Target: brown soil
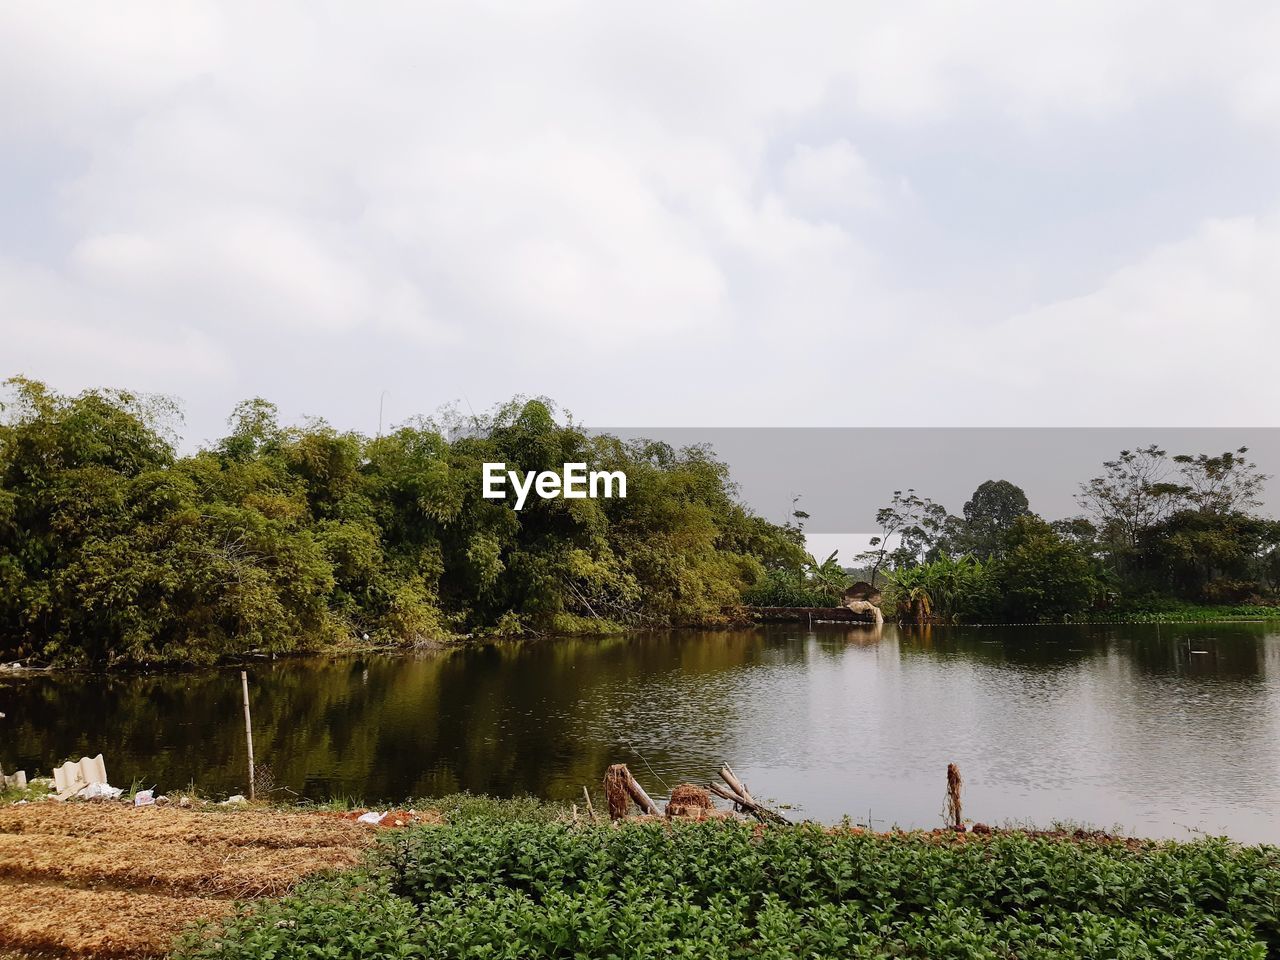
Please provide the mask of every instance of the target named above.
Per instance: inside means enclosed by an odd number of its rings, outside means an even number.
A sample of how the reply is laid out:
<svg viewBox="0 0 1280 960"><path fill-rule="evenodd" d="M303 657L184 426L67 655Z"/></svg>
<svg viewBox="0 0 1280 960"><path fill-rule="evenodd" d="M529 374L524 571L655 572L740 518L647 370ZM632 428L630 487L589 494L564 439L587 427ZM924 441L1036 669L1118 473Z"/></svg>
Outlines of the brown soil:
<svg viewBox="0 0 1280 960"><path fill-rule="evenodd" d="M310 873L354 866L378 831L339 817L300 812L159 807L135 808L121 804L49 803L0 807L0 958L18 957L135 958L163 956L179 932L192 922L215 919L231 911L235 899L281 894Z"/></svg>

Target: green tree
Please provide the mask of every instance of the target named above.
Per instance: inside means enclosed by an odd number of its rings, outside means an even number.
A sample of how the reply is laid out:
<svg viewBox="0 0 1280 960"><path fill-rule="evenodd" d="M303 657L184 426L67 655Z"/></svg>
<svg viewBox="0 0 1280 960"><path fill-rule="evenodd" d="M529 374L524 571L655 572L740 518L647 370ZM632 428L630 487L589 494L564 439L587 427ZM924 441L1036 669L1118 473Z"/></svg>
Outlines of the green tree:
<svg viewBox="0 0 1280 960"><path fill-rule="evenodd" d="M1173 469L1166 452L1154 444L1134 450L1123 450L1115 460L1103 462L1104 472L1081 485L1077 498L1082 507L1095 518L1098 526L1121 553L1132 551L1144 531L1163 520L1177 508L1187 489L1171 478Z"/></svg>
<svg viewBox="0 0 1280 960"><path fill-rule="evenodd" d="M870 540L870 549L858 555L857 560L870 567L870 577L872 584L886 562L892 567L910 566L922 562L944 532L947 514L942 506L908 488L906 491L894 491L890 504L877 510L876 522L881 532Z"/></svg>
<svg viewBox="0 0 1280 960"><path fill-rule="evenodd" d="M1056 620L1084 612L1097 596L1101 586L1094 562L1078 545L1063 538L1048 523L1033 515L1025 515L1016 519L1005 535L1000 556L989 566L1001 610L1007 619L1015 621L1039 621Z"/></svg>
<svg viewBox="0 0 1280 960"><path fill-rule="evenodd" d="M963 507L965 551L983 559L989 558L998 551L1002 538L1018 518L1030 514L1028 498L1023 490L1007 480L988 480L981 484Z"/></svg>
<svg viewBox="0 0 1280 960"><path fill-rule="evenodd" d="M1204 513L1228 514L1246 512L1261 505L1261 491L1268 477L1259 471L1256 464L1247 459L1248 448L1243 446L1235 451L1228 451L1216 456L1204 455L1177 455L1173 459L1183 479L1183 496L1190 507Z"/></svg>
<svg viewBox="0 0 1280 960"><path fill-rule="evenodd" d="M806 579L809 587L833 601L839 599L848 583L848 577L843 567L838 563L838 550L832 552L826 559L820 562L812 555L808 557L805 567Z"/></svg>
<svg viewBox="0 0 1280 960"><path fill-rule="evenodd" d="M1176 513L1158 525L1145 531L1139 542L1138 557L1143 573L1157 590L1184 599L1203 602L1239 602L1273 595L1280 583L1280 523L1236 511L1226 512L1187 509Z"/></svg>

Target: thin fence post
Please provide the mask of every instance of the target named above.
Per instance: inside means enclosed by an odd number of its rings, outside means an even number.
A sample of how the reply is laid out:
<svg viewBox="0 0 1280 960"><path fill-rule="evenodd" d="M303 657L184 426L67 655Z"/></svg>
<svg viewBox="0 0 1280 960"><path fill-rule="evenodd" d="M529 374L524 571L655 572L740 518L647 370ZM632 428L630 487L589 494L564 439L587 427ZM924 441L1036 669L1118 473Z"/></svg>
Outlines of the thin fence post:
<svg viewBox="0 0 1280 960"><path fill-rule="evenodd" d="M245 730L248 754L248 772L250 800L255 800L254 752L247 675L247 671L241 671Z"/></svg>
<svg viewBox="0 0 1280 960"><path fill-rule="evenodd" d="M953 828L958 831L963 830L962 804L961 795L962 779L958 767L953 763L949 763L947 769L947 812Z"/></svg>

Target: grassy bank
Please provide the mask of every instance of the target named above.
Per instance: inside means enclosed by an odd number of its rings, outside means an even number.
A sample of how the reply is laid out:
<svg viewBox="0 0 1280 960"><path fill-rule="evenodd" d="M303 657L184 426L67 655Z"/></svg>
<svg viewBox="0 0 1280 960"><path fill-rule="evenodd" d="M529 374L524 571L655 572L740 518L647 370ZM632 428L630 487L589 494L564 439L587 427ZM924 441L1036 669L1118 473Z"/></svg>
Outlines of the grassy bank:
<svg viewBox="0 0 1280 960"><path fill-rule="evenodd" d="M1105 614L1096 614L1085 618L1085 622L1140 623L1183 623L1249 621L1280 621L1280 606L1270 605L1210 605L1190 604L1169 600L1125 606Z"/></svg>
<svg viewBox="0 0 1280 960"><path fill-rule="evenodd" d="M501 803L475 800L452 809L445 825L385 833L360 870L312 880L284 899L258 902L214 932L189 937L177 954L181 958L426 957L901 957L1008 958L1267 957L1280 948L1280 851L1213 840L1176 844L1003 834L989 837L918 834L881 836L807 826L763 829L740 823L636 823L620 827L566 823L536 804L521 812Z"/></svg>

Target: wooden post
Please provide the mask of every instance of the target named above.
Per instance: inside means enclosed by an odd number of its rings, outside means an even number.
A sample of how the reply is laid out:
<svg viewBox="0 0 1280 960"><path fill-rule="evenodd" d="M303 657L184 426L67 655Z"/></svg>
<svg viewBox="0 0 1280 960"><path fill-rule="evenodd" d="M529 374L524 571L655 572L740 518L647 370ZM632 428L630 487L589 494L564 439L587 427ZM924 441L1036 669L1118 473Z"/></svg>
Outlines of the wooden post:
<svg viewBox="0 0 1280 960"><path fill-rule="evenodd" d="M248 771L250 800L255 800L254 755L247 672L241 670L245 730L248 754Z"/></svg>
<svg viewBox="0 0 1280 960"><path fill-rule="evenodd" d="M961 794L962 780L957 766L953 763L949 763L947 769L947 813L952 822L952 827L958 831L963 830Z"/></svg>
<svg viewBox="0 0 1280 960"><path fill-rule="evenodd" d="M591 797L587 787L584 784L583 791L589 818L594 824L595 821L595 813Z"/></svg>

